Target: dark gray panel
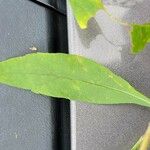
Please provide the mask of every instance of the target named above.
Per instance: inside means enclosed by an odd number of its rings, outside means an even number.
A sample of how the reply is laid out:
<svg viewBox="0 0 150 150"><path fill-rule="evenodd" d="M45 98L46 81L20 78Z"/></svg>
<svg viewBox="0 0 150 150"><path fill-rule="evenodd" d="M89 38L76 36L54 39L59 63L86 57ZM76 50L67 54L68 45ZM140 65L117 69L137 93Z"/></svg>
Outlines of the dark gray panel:
<svg viewBox="0 0 150 150"><path fill-rule="evenodd" d="M0 85L0 149L7 150L50 150L57 149L60 142L60 134L64 134L56 131L61 131L61 124L64 122L60 122L60 118L61 114L60 110L61 106L60 102L49 101L51 98L44 96L34 94L29 91L27 91L9 87L4 85ZM58 51L58 48L62 48L62 52L67 50L67 41L66 30L66 26L62 26L65 30L60 34L65 33L62 42L63 44L59 43L62 37L57 41L60 33L54 25L54 22L58 23L54 18L58 16L54 12L43 7L39 6L34 3L27 0L7 0L9 1L0 0L0 61L13 57L18 56L29 53L34 53L29 49L33 46L37 47L38 52L53 52L55 48L55 52ZM66 24L66 19L62 18L62 23ZM70 118L66 115L70 112L67 112L64 120ZM53 47L54 45L60 45L60 47ZM67 131L65 136L69 138ZM64 104L68 109L68 104Z"/></svg>

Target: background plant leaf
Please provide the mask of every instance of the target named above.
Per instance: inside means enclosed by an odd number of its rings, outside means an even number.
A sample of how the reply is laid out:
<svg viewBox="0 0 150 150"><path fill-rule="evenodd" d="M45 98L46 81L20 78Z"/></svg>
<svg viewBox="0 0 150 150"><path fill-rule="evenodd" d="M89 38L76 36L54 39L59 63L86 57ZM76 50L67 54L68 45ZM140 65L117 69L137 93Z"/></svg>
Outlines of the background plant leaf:
<svg viewBox="0 0 150 150"><path fill-rule="evenodd" d="M139 25L137 24L133 24L132 26L131 35L132 51L133 53L137 53L140 52L145 48L146 44L150 42L150 24Z"/></svg>
<svg viewBox="0 0 150 150"><path fill-rule="evenodd" d="M37 93L49 96L58 97L76 100L92 103L99 104L110 104L133 103L150 107L150 99L141 94L137 91L127 82L120 77L114 74L108 69L104 66L100 65L93 61L82 57L81 56L62 54L35 53L37 54L30 54L22 57L14 58L10 59L6 61L0 62L0 82L8 85L30 90Z"/></svg>
<svg viewBox="0 0 150 150"><path fill-rule="evenodd" d="M73 12L78 24L79 24L79 26L83 29L87 27L87 23L89 19L95 15L98 10L103 9L103 5L102 0L85 0L87 1L83 0L69 0L72 7Z"/></svg>

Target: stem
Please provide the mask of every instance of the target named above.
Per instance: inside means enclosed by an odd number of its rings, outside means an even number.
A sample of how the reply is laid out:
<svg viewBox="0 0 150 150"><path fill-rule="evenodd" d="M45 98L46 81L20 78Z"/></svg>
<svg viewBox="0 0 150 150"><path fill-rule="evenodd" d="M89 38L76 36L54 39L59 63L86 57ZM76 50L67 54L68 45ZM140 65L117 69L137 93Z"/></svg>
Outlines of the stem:
<svg viewBox="0 0 150 150"><path fill-rule="evenodd" d="M148 148L150 145L150 122L149 125L143 137L143 141L142 142L139 150L148 150Z"/></svg>
<svg viewBox="0 0 150 150"><path fill-rule="evenodd" d="M141 144L143 140L143 137L141 137L138 141L133 147L131 150L139 150Z"/></svg>
<svg viewBox="0 0 150 150"><path fill-rule="evenodd" d="M120 25L127 26L131 26L131 24L118 18L114 16L110 13L105 5L104 4L103 8L106 14L115 22L119 23Z"/></svg>

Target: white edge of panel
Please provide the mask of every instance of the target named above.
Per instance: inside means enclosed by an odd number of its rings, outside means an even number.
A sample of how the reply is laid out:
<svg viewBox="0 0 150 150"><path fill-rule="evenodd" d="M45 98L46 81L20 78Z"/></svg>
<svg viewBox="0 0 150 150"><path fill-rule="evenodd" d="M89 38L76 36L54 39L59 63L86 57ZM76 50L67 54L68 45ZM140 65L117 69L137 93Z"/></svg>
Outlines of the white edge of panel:
<svg viewBox="0 0 150 150"><path fill-rule="evenodd" d="M74 27L73 23L74 25L74 20L68 0L67 1L67 15L68 31L68 37L69 49L69 53L73 53L74 45L72 44L74 40ZM70 104L70 108L71 112L70 110L71 116L70 114L71 119L70 117L71 123L71 150L76 150L76 103L75 101L71 101Z"/></svg>

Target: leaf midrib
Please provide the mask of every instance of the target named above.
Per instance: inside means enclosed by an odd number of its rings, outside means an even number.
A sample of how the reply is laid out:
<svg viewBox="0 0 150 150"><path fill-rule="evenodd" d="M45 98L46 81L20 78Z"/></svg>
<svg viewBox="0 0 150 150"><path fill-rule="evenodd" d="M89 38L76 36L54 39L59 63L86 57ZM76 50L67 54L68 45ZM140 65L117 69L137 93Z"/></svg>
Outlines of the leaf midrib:
<svg viewBox="0 0 150 150"><path fill-rule="evenodd" d="M33 75L38 76L36 75L47 76L56 76L56 77L65 79L78 81L90 84L94 84L93 85L101 87L110 89L116 91L126 94L138 99L150 104L150 102L144 99L134 95L126 91L123 91L116 88L111 87L104 85L98 84L91 82L86 81L78 79L75 79L67 77L61 75L57 75L53 73L45 74L39 73L41 74L37 73L39 74L29 73L22 73L18 72L20 73L16 72L6 72L4 73L11 74L24 74L25 76L25 74L29 75ZM139 91L134 90L137 92Z"/></svg>

